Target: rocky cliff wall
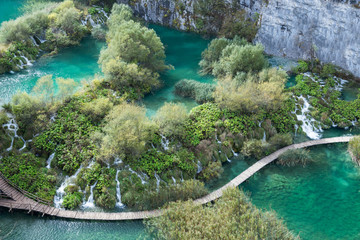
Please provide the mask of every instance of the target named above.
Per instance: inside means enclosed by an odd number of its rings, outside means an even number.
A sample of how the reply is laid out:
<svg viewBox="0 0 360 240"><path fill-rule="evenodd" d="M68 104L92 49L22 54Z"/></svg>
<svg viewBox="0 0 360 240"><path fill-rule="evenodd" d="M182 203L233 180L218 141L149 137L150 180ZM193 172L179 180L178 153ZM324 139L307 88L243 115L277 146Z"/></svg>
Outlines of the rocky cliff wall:
<svg viewBox="0 0 360 240"><path fill-rule="evenodd" d="M322 61L332 63L342 67L350 71L360 77L360 9L356 8L350 4L339 3L335 1L313 0L270 0L269 4L261 9L262 18L261 25L255 41L260 42L264 45L267 53L278 56L284 56L297 59L309 59L313 55Z"/></svg>
<svg viewBox="0 0 360 240"><path fill-rule="evenodd" d="M248 0L238 0L239 6L244 9L251 15L259 12L261 16L260 28L255 41L264 44L266 53L277 56L283 56L295 59L308 59L312 56L319 58L323 62L328 62L340 66L358 76L360 76L360 9L354 6L360 4L360 0ZM182 30L197 30L194 12L194 0L118 0L119 3L125 3L131 5L136 14L142 17L147 21L169 26ZM233 0L226 0L230 2Z"/></svg>

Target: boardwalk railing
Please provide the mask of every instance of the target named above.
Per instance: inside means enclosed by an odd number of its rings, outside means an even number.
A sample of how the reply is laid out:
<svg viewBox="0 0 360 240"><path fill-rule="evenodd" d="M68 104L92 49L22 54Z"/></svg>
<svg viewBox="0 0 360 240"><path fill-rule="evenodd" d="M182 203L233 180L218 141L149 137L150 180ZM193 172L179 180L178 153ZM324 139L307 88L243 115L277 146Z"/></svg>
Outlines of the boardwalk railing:
<svg viewBox="0 0 360 240"><path fill-rule="evenodd" d="M28 192L24 190L19 187L14 183L5 177L1 171L0 172L0 177L6 182L13 188L21 193L25 196L39 203L50 206L51 204L52 206L52 201L47 200L40 198L34 194ZM10 196L7 197L13 198L14 197L10 195L12 194L10 192L9 194ZM6 195L8 195L7 193Z"/></svg>

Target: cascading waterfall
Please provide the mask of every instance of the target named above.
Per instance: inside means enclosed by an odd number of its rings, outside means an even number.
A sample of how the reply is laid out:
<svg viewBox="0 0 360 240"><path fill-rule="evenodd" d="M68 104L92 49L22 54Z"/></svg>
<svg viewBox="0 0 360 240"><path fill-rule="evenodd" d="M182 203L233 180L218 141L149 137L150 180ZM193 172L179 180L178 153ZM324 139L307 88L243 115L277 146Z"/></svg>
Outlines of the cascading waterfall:
<svg viewBox="0 0 360 240"><path fill-rule="evenodd" d="M181 171L181 182L184 182L183 173Z"/></svg>
<svg viewBox="0 0 360 240"><path fill-rule="evenodd" d="M122 159L121 159L118 157L116 157L114 161L115 166L116 165L121 164L123 163Z"/></svg>
<svg viewBox="0 0 360 240"><path fill-rule="evenodd" d="M197 165L197 174L199 174L203 169L201 162L198 160Z"/></svg>
<svg viewBox="0 0 360 240"><path fill-rule="evenodd" d="M52 153L49 157L47 161L47 165L46 168L50 169L51 167L51 163L54 157L55 157L55 153L56 152Z"/></svg>
<svg viewBox="0 0 360 240"><path fill-rule="evenodd" d="M300 96L299 99L303 100L304 103L302 108L301 110L301 114L296 114L298 120L301 121L302 121L302 129L310 139L319 139L321 136L320 132L323 130L320 128L316 128L314 125L317 121L311 117L307 117L309 116L307 114L311 111L309 110L311 106L306 98L302 96Z"/></svg>
<svg viewBox="0 0 360 240"><path fill-rule="evenodd" d="M134 174L135 174L140 178L141 182L143 185L147 183L147 182L144 177L145 176L142 176L138 173L133 170L128 166L127 166L129 171Z"/></svg>
<svg viewBox="0 0 360 240"><path fill-rule="evenodd" d="M228 157L226 153L225 152L226 159L227 157L227 162L229 162L230 164L231 161Z"/></svg>
<svg viewBox="0 0 360 240"><path fill-rule="evenodd" d="M77 176L80 172L83 167L82 168L82 164L80 167L73 176L69 177L70 176L66 176L64 181L58 189L57 188L56 194L54 197L54 206L57 208L61 208L62 202L63 204L63 199L65 195L65 188L73 183Z"/></svg>
<svg viewBox="0 0 360 240"><path fill-rule="evenodd" d="M10 147L5 150L10 151L13 149L13 146L15 138L20 138L24 143L23 147L20 148L19 151L25 150L27 141L25 141L23 137L19 136L18 136L17 132L19 128L17 122L16 124L15 118L10 115L8 115L10 118L9 122L5 124L2 125L2 127L6 130L8 135L11 139L11 143Z"/></svg>
<svg viewBox="0 0 360 240"><path fill-rule="evenodd" d="M96 185L98 181L97 181L91 186L90 187L90 194L88 199L87 202L85 202L82 206L82 208L86 209L87 208L93 208L95 207L94 200L94 195L93 191L96 186Z"/></svg>
<svg viewBox="0 0 360 240"><path fill-rule="evenodd" d="M239 154L234 151L235 150L231 149L232 152L235 157L237 157Z"/></svg>
<svg viewBox="0 0 360 240"><path fill-rule="evenodd" d="M161 143L162 147L165 151L169 150L169 145L170 141L163 135L159 135L161 136Z"/></svg>
<svg viewBox="0 0 360 240"><path fill-rule="evenodd" d="M36 41L34 37L32 36L30 36L30 38L34 46L39 46Z"/></svg>
<svg viewBox="0 0 360 240"><path fill-rule="evenodd" d="M159 191L160 183L161 180L157 173L155 171L154 177L155 175L157 187L156 190Z"/></svg>
<svg viewBox="0 0 360 240"><path fill-rule="evenodd" d="M116 175L116 184L117 182L116 189L116 196L117 198L116 207L123 208L124 206L124 205L121 201L121 197L120 184L120 180L119 182L118 177L120 170L117 170Z"/></svg>
<svg viewBox="0 0 360 240"><path fill-rule="evenodd" d="M173 182L176 186L176 180L173 175L172 177Z"/></svg>

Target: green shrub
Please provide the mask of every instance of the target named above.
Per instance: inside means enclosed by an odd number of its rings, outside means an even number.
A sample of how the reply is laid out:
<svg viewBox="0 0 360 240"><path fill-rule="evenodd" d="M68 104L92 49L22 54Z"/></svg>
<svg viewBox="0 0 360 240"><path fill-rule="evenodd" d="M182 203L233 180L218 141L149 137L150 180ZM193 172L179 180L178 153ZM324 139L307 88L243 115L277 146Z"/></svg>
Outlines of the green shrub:
<svg viewBox="0 0 360 240"><path fill-rule="evenodd" d="M359 165L360 161L360 136L355 136L357 137L353 137L349 142L349 151L353 160Z"/></svg>
<svg viewBox="0 0 360 240"><path fill-rule="evenodd" d="M240 239L244 240L263 239L276 239L289 240L300 239L287 229L283 222L277 218L274 212L265 212L258 209L251 203L244 193L235 188L225 190L222 197L215 202L215 204L203 206L196 204L192 201L171 203L164 208L165 213L159 217L150 219L145 221L148 233L153 239L189 239L193 240L198 239Z"/></svg>
<svg viewBox="0 0 360 240"><path fill-rule="evenodd" d="M185 97L189 97L193 99L198 103L201 104L206 102L210 102L214 100L213 95L213 93L216 87L215 85L207 83L201 83L194 80L187 80L186 79L179 81L175 86L175 93L178 95Z"/></svg>
<svg viewBox="0 0 360 240"><path fill-rule="evenodd" d="M275 162L279 165L288 166L293 166L301 165L304 167L309 163L313 161L309 151L305 149L289 149L291 150L287 150L286 152L279 156L278 160Z"/></svg>

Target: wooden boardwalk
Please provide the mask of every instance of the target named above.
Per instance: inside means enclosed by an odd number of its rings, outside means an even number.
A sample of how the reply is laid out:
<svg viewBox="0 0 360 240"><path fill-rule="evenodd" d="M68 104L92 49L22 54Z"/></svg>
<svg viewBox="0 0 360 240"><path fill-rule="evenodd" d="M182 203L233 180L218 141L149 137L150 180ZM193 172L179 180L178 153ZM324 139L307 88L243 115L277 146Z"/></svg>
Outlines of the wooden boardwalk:
<svg viewBox="0 0 360 240"><path fill-rule="evenodd" d="M88 212L64 210L52 207L46 201L39 199L28 193L18 188L4 177L0 173L0 190L9 197L9 199L1 198L0 201L0 207L10 208L10 210L15 209L28 211L28 213L33 212L37 212L45 215L63 218L87 220L104 220L108 221L129 220L136 220L149 218L159 216L163 213L161 210L144 211L134 212L121 212L117 213L99 212ZM258 161L227 184L219 189L201 198L193 201L198 204L205 204L215 200L221 197L224 190L229 187L234 187L238 186L268 164L272 162L289 149L296 149L325 144L350 142L351 136L346 136L344 137L327 138L323 139L310 141L291 145L283 148L265 157Z"/></svg>

